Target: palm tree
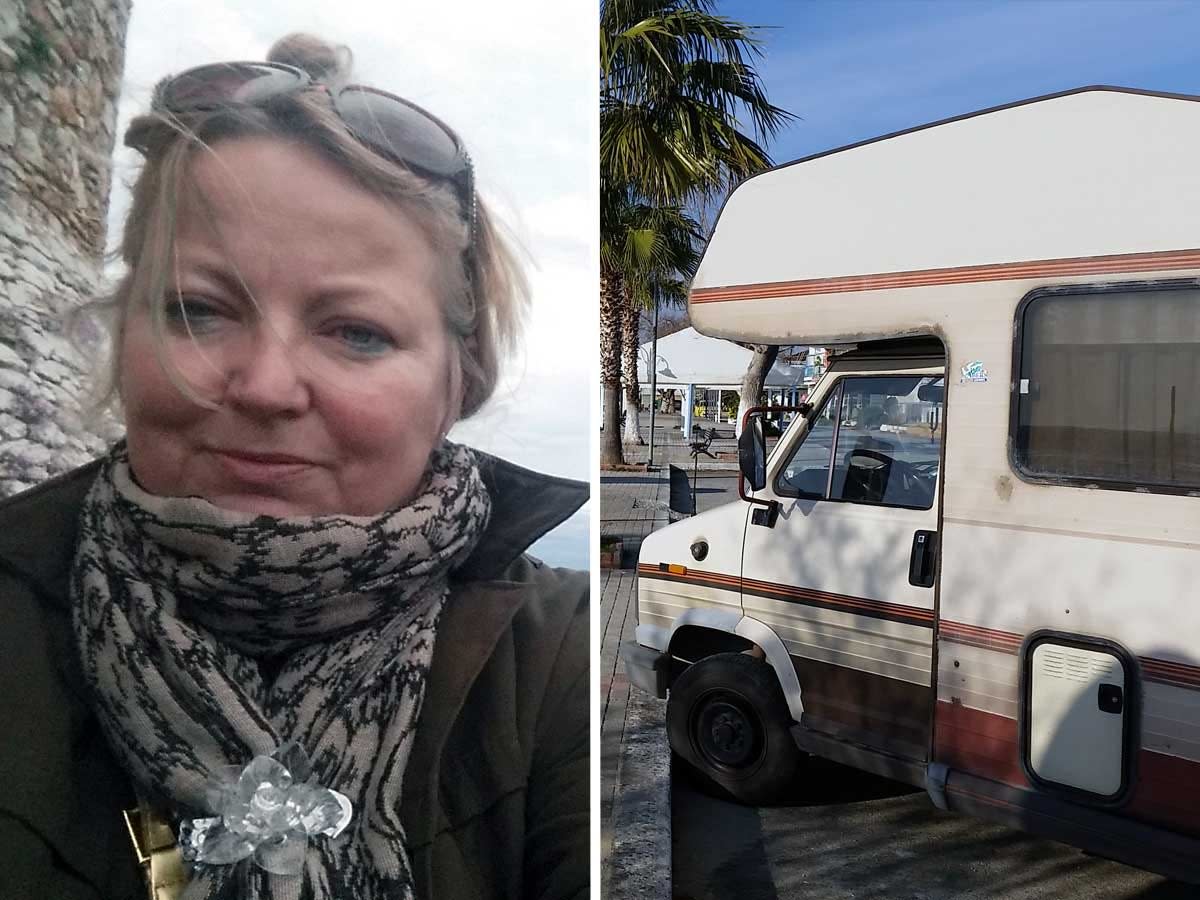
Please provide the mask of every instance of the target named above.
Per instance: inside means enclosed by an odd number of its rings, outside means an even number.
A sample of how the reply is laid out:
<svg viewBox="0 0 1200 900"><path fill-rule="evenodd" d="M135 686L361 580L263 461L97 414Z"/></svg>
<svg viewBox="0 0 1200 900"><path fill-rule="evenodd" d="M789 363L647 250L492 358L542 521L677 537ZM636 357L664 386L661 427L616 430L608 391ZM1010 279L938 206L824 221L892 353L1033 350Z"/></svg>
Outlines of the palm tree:
<svg viewBox="0 0 1200 900"><path fill-rule="evenodd" d="M690 277L698 261L699 225L679 208L635 202L627 192L623 197L611 191L602 198L601 229L601 378L604 389L605 422L601 450L605 465L619 464L623 459L618 421L621 398L620 385L624 368L626 420L630 433L635 433L638 404L637 360L639 312L655 303L679 302L686 297L685 279Z"/></svg>
<svg viewBox="0 0 1200 900"><path fill-rule="evenodd" d="M607 214L633 202L668 207L707 203L707 198L772 163L757 139L773 136L793 117L770 103L749 60L760 53L757 29L714 14L713 0L602 0L600 22L601 88L601 231L620 222L620 216ZM601 257L601 377L605 400L604 438L601 449L602 466L623 462L619 430L619 411L622 306L626 297L625 280L628 275ZM739 115L749 120L753 137L738 128ZM623 239L613 234L611 242L619 245Z"/></svg>
<svg viewBox="0 0 1200 900"><path fill-rule="evenodd" d="M100 456L121 430L111 418L88 422L86 405L92 365L72 340L72 331L82 344L99 335L87 332L87 322L71 318L100 289L118 98L121 91L130 0L96 0L95 4L46 3L35 0L0 0L0 97L0 133L13 128L12 109L28 127L25 136L37 136L17 165L0 166L0 188L5 236L0 264L6 279L0 292L0 457L0 498L15 494ZM39 103L15 104L15 98L40 97ZM0 141L11 143L12 131Z"/></svg>
<svg viewBox="0 0 1200 900"><path fill-rule="evenodd" d="M624 225L609 236L607 257L610 265L621 271L623 288L621 315L621 375L625 386L624 407L626 418L625 441L641 442L639 422L640 396L637 369L640 315L643 310L665 305L683 305L687 298L687 285L699 261L699 247L702 239L698 223L677 207L631 204L626 208Z"/></svg>

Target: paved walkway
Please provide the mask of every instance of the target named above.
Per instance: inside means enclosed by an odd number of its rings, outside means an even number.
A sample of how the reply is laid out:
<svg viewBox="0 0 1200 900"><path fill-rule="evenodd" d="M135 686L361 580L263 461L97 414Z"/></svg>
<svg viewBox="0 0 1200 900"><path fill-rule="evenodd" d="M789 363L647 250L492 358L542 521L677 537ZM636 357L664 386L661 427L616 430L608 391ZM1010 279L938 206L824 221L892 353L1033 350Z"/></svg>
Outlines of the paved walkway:
<svg viewBox="0 0 1200 900"><path fill-rule="evenodd" d="M624 562L630 568L601 570L601 627L602 633L600 682L602 722L601 739L602 781L602 802L601 807L603 872L607 879L607 862L612 845L611 820L617 772L626 724L630 687L619 653L620 642L633 639L636 626L636 580L634 568L641 539L668 521L669 475L665 472L623 472L601 473L601 536L620 537L625 545Z"/></svg>
<svg viewBox="0 0 1200 900"><path fill-rule="evenodd" d="M641 743L639 735L663 738L662 723L644 721L662 714L660 701L633 695L619 650L622 641L633 640L637 621L635 570L640 539L669 522L669 472L665 469L657 472L623 472L601 473L601 535L621 538L624 545L624 568L601 571L601 621L602 639L600 659L601 749L601 778L602 896L608 896L614 844L621 845L622 862L616 875L626 895L652 896L636 887L642 877L670 880L669 836L664 860L624 849L640 840L639 830L661 818L661 828L669 834L669 814L661 815L662 806L669 810L669 796L651 799L657 785L666 785L666 779L646 770L644 763L669 755L651 747L629 747L626 742ZM659 807L658 816L633 807L635 802ZM614 815L621 823L621 834L615 834ZM623 816L617 796L625 803Z"/></svg>
<svg viewBox="0 0 1200 900"><path fill-rule="evenodd" d="M669 465L674 465L692 472L694 461L687 442L682 437L680 415L656 415L655 430L654 464L665 469ZM719 424L707 419L694 419L694 425L700 429L716 428L718 434L708 449L716 458L700 454L699 463L700 471L737 469L737 446L732 425ZM640 445L626 443L624 447L625 459L628 464L644 463L648 461L649 443ZM643 412L640 417L640 432L646 441L649 437L649 412Z"/></svg>
<svg viewBox="0 0 1200 900"><path fill-rule="evenodd" d="M670 475L666 468L657 472L602 472L600 494L602 535L620 537L625 545L624 568L601 570L601 651L600 656L602 897L610 897L610 886L624 897L652 897L670 889L670 837L669 750L666 745L663 703L631 687L620 652L621 642L634 639L637 620L635 565L641 539L669 522ZM725 472L701 475L697 501L701 510L736 497L736 479Z"/></svg>
<svg viewBox="0 0 1200 900"><path fill-rule="evenodd" d="M706 419L694 419L694 427L705 430L716 428L717 434L707 450L712 456L700 455L698 467L681 432L681 416L664 414L656 417L655 428L654 466L663 468L672 465L685 469L689 475L697 468L701 473L717 471L735 473L738 469L738 449L733 426ZM629 464L647 463L649 456L649 444L623 444L625 461ZM644 441L649 441L649 413L643 413L640 418L640 432ZM778 436L773 433L767 437L768 453L775 446Z"/></svg>
<svg viewBox="0 0 1200 900"><path fill-rule="evenodd" d="M1196 900L1199 889L993 823L936 810L925 793L813 757L775 807L751 808L712 798L682 772L673 773L671 789L674 853L672 884L674 900L929 900Z"/></svg>
<svg viewBox="0 0 1200 900"><path fill-rule="evenodd" d="M612 847L612 812L631 689L619 651L620 641L633 639L636 625L636 580L634 570L602 570L601 617L602 638L600 683L602 724L601 731L601 801L602 875L601 896L607 896L608 863Z"/></svg>
<svg viewBox="0 0 1200 900"><path fill-rule="evenodd" d="M601 472L601 537L619 537L636 547L644 536L668 523L669 474L665 467L659 472Z"/></svg>

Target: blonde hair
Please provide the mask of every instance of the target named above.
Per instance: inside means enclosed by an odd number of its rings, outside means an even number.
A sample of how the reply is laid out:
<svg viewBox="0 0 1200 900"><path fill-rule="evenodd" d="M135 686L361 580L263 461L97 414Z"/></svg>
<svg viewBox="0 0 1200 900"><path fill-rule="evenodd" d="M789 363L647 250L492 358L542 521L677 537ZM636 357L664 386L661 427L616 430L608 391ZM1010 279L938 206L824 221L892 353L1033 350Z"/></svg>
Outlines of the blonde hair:
<svg viewBox="0 0 1200 900"><path fill-rule="evenodd" d="M128 268L111 293L93 304L110 322L112 348L106 374L96 388L97 405L106 406L119 399L120 350L129 313L136 303L149 301L157 352L170 378L194 401L207 405L165 359L165 312L162 303L152 301L166 294L172 274L176 218L190 163L198 152L211 152L216 142L244 136L274 136L301 143L353 178L358 185L402 209L423 231L441 262L439 290L443 300L443 315L462 373L462 418L476 412L494 392L502 360L516 345L528 304L528 288L520 266L485 205L476 198L474 231L455 191L443 181L433 181L369 148L350 133L323 91L307 90L281 94L252 106L229 107L176 114L154 111L132 120L124 140L141 151L146 158L132 189L132 202L116 254ZM349 50L306 34L290 34L274 44L266 60L295 66L334 90L348 82L352 57Z"/></svg>

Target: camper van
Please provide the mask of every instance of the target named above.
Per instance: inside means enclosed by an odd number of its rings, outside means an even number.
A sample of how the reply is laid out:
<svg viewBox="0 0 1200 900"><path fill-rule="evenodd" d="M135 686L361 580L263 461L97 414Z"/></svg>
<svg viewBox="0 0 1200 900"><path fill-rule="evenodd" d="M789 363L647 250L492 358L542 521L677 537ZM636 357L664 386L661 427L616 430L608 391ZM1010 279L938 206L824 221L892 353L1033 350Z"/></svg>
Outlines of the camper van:
<svg viewBox="0 0 1200 900"><path fill-rule="evenodd" d="M704 334L749 343L825 345L838 352L787 430L768 448L762 410L748 414L741 435L741 499L671 525L646 537L639 554L637 640L623 648L632 682L667 701L666 724L674 753L735 799L769 804L815 754L925 788L936 807L987 817L1183 880L1200 883L1200 211L1200 97L1093 86L961 116L782 165L741 183L722 208L690 293L690 321Z"/></svg>

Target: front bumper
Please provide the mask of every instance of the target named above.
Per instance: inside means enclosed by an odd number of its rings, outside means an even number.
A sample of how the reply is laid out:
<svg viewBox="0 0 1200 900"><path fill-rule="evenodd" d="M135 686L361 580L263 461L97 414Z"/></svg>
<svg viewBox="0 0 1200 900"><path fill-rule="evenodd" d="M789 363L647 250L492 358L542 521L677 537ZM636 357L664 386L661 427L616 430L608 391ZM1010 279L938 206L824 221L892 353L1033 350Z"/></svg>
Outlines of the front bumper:
<svg viewBox="0 0 1200 900"><path fill-rule="evenodd" d="M669 672L670 656L660 651L643 646L635 641L626 641L621 643L621 654L624 659L629 680L634 685L660 699L666 698L669 684Z"/></svg>

